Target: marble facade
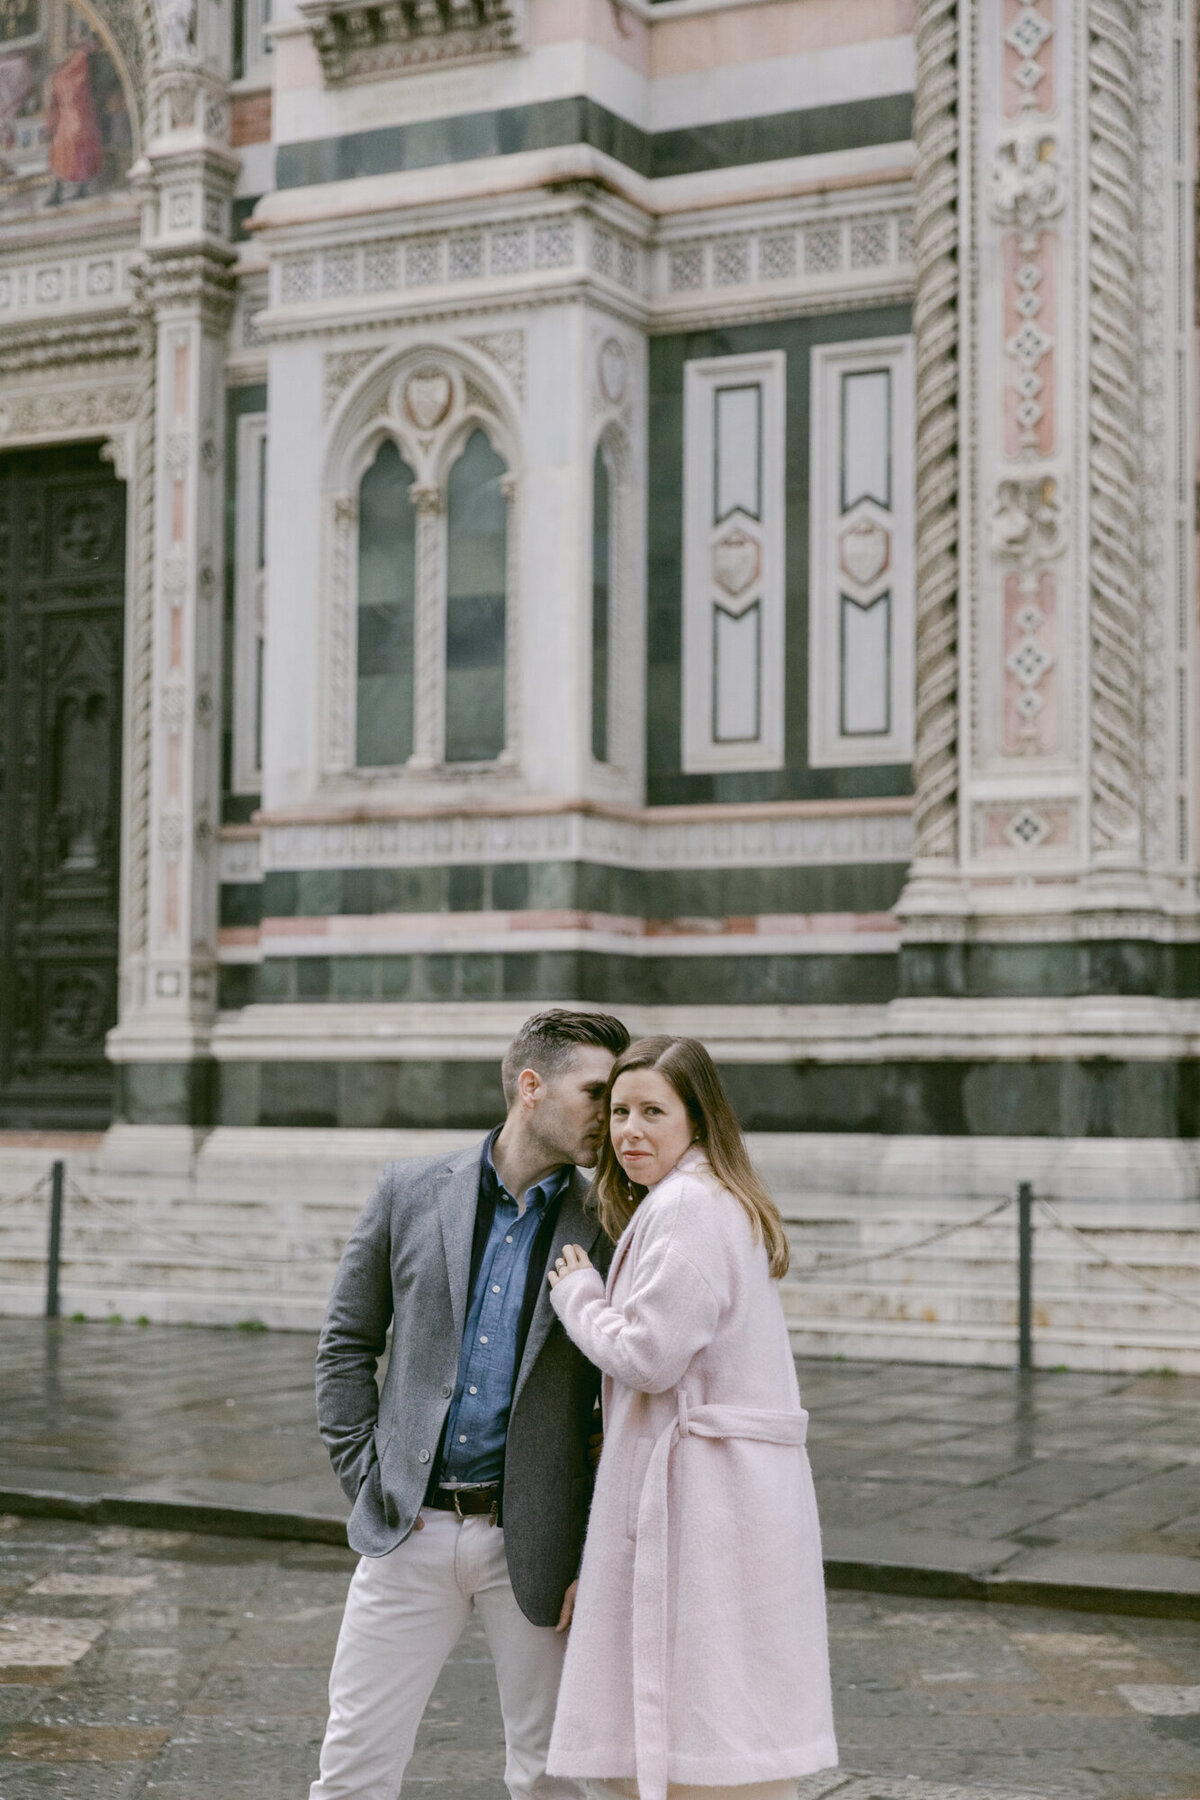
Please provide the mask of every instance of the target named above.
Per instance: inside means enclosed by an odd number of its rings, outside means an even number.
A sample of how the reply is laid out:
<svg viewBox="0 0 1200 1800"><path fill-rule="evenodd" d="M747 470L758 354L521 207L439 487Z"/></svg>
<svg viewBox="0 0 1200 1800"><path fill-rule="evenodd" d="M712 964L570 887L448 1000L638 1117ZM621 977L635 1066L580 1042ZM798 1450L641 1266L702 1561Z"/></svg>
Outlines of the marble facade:
<svg viewBox="0 0 1200 1800"><path fill-rule="evenodd" d="M177 1170L180 1145L245 1133L249 1190L272 1179L263 1133L482 1129L500 1105L493 1060L507 1033L538 1004L593 1003L714 1042L751 1128L849 1142L947 1141L950 1168L1003 1139L1091 1168L1090 1140L1112 1139L1131 1188L1153 1201L1200 1133L1200 947L1195 690L1195 30L1193 0L482 0L474 7L337 0L248 1L70 0L122 85L130 137L123 181L0 218L0 453L101 441L126 491L128 544L119 1007L106 1043L114 1078L110 1139ZM365 479L390 443L408 489L397 575L367 639ZM496 467L487 557L455 473L471 444ZM404 719L400 760L365 755L362 721L393 678ZM454 750L470 714L496 720L486 755ZM3 1108L8 1133L69 1122Z"/></svg>

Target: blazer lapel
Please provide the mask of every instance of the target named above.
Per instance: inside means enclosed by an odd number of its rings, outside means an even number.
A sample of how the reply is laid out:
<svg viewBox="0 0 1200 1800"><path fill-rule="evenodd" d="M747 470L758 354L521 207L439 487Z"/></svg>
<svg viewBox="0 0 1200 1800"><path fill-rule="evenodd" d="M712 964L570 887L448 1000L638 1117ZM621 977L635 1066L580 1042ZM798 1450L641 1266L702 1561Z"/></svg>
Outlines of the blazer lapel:
<svg viewBox="0 0 1200 1800"><path fill-rule="evenodd" d="M465 1326L472 1244L478 1196L482 1148L482 1143L460 1153L449 1161L441 1173L441 1188L437 1200L447 1270L456 1341L460 1343Z"/></svg>
<svg viewBox="0 0 1200 1800"><path fill-rule="evenodd" d="M567 1243L577 1243L589 1252L600 1235L599 1219L587 1205L589 1185L576 1169L570 1179L563 1197L547 1260L547 1271ZM556 1318L551 1305L548 1279L543 1276L541 1288L532 1318L514 1388L513 1407Z"/></svg>

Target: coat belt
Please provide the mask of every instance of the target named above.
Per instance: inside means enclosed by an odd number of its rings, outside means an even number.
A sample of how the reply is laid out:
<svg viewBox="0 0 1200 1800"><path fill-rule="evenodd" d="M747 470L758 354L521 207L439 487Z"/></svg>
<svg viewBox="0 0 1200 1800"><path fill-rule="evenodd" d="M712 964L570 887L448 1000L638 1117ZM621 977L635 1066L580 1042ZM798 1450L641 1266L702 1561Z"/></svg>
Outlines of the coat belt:
<svg viewBox="0 0 1200 1800"><path fill-rule="evenodd" d="M668 1784L668 1629L669 1472L671 1453L680 1440L689 1436L707 1439L742 1439L798 1447L805 1446L808 1415L804 1410L788 1413L712 1404L690 1409L684 1392L679 1390L677 1415L654 1442L639 1503L633 1579L633 1658L635 1762L640 1800L666 1800Z"/></svg>

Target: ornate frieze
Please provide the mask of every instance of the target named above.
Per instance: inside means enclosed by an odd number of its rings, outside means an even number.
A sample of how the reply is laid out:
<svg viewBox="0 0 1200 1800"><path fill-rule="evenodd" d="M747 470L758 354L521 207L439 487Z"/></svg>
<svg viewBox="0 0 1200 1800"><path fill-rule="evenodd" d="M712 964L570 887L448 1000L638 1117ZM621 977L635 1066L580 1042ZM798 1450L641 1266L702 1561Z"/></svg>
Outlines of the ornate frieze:
<svg viewBox="0 0 1200 1800"><path fill-rule="evenodd" d="M753 808L667 820L650 812L641 816L572 811L530 813L453 813L438 817L409 817L264 824L261 831L263 869L426 866L430 864L582 859L635 868L761 867L907 861L912 849L911 823L906 803L806 806L794 816L755 813Z"/></svg>
<svg viewBox="0 0 1200 1800"><path fill-rule="evenodd" d="M908 300L913 288L913 237L909 194L902 188L832 213L826 195L820 208L805 197L789 203L787 218L778 206L756 209L749 226L734 236L709 224L702 214L685 232L676 218L660 228L647 216L643 235L586 209L433 228L426 223L404 234L372 236L361 242L289 247L272 258L268 334L306 333L401 313L430 316L462 306L468 292L493 298L525 296L532 277L560 276L606 289L617 306L627 296L638 318L650 315L657 325L790 316L800 312Z"/></svg>
<svg viewBox="0 0 1200 1800"><path fill-rule="evenodd" d="M145 383L136 380L113 383L82 383L59 387L42 387L26 392L8 393L0 402L0 442L67 437L78 434L94 434L97 430L133 421L138 414Z"/></svg>

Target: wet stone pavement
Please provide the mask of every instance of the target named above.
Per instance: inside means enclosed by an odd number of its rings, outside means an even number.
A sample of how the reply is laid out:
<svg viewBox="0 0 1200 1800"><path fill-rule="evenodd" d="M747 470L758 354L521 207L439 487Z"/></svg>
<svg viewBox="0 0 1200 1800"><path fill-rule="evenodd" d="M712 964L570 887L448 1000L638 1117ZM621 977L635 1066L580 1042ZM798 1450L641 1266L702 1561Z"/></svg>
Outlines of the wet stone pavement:
<svg viewBox="0 0 1200 1800"><path fill-rule="evenodd" d="M0 1516L0 1798L18 1800L305 1800L325 1718L325 1683L353 1557L337 1547ZM1016 1794L1077 1800L1196 1800L1200 1793L1200 1625L1190 1622L836 1592L829 1601L841 1772L802 1783L803 1800L1000 1800ZM421 1732L404 1793L439 1800L504 1800L502 1738L491 1665L481 1631L471 1626L444 1672Z"/></svg>
<svg viewBox="0 0 1200 1800"><path fill-rule="evenodd" d="M1120 1608L1123 1600L1200 1617L1200 1377L1040 1372L1028 1377L997 1369L812 1360L799 1365L831 1583L954 1595L987 1585L991 1597L1086 1604L1089 1589L1099 1604ZM315 1430L312 1338L308 1334L0 1319L0 1507L25 1512L38 1496L123 1522L212 1527L203 1509L226 1509L225 1527L303 1531L336 1540L347 1509Z"/></svg>

